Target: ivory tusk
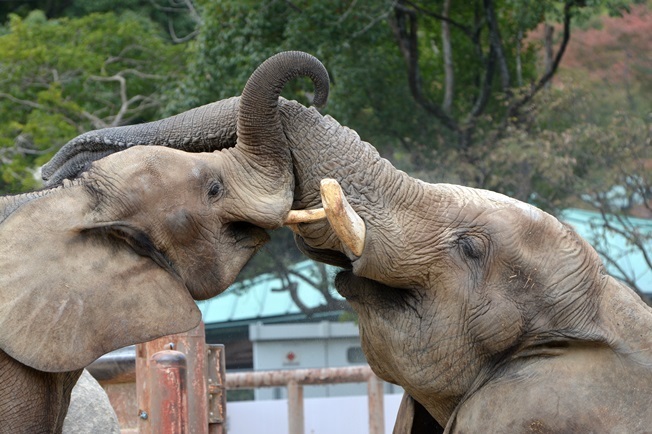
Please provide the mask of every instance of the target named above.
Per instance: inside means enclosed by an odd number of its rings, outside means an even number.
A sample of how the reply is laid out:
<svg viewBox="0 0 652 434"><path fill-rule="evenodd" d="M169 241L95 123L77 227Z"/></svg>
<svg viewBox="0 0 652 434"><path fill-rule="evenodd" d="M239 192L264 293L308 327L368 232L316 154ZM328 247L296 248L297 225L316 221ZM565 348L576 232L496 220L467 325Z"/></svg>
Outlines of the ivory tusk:
<svg viewBox="0 0 652 434"><path fill-rule="evenodd" d="M335 233L343 244L347 246L354 255L361 256L365 245L366 227L364 222L356 212L355 212L346 199L338 182L333 179L323 179L321 182L320 191L323 205L328 220Z"/></svg>
<svg viewBox="0 0 652 434"><path fill-rule="evenodd" d="M324 208L316 208L318 209L298 210L291 210L288 215L283 225L295 225L299 223L304 223L317 221L326 218L326 214Z"/></svg>

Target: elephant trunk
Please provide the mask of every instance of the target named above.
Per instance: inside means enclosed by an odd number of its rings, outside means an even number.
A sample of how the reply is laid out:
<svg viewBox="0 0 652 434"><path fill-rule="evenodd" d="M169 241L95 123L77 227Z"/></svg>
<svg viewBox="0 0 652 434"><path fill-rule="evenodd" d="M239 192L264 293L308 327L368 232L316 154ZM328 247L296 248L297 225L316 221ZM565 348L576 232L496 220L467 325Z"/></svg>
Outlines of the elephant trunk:
<svg viewBox="0 0 652 434"><path fill-rule="evenodd" d="M328 95L329 82L327 70L314 56L301 52L282 52L268 59L256 69L247 82L240 98L240 108L237 122L238 136L236 147L232 150L224 151L234 163L235 170L241 178L237 188L230 190L236 201L230 208L232 221L246 221L264 228L277 228L283 224L292 206L294 187L294 176L290 146L282 125L279 104L280 93L287 82L295 77L304 76L311 78L315 87L315 103L324 104Z"/></svg>
<svg viewBox="0 0 652 434"><path fill-rule="evenodd" d="M210 152L235 146L236 142L236 125L240 98L235 97L199 107L162 120L136 125L106 128L85 133L71 140L42 168L42 176L47 185L56 185L64 179L74 178L94 161L112 153L120 151L136 145L159 145L191 152Z"/></svg>
<svg viewBox="0 0 652 434"><path fill-rule="evenodd" d="M237 123L238 137L238 147L256 162L259 170L268 171L271 176L278 177L280 164L282 173L292 172L291 167L290 153L281 122L278 106L279 96L285 84L295 77L304 76L311 78L315 87L314 105L321 106L326 103L329 89L329 76L323 64L316 58L306 53L294 51L280 53L268 59L256 69L245 85L240 101L240 109Z"/></svg>

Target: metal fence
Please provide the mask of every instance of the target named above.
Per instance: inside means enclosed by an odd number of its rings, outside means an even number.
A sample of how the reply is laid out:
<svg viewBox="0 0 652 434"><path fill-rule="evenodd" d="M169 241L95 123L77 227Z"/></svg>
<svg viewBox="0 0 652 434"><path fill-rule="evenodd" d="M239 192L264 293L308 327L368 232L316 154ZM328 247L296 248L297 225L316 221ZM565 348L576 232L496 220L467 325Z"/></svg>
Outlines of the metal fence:
<svg viewBox="0 0 652 434"><path fill-rule="evenodd" d="M263 387L286 387L288 394L288 420L289 434L304 434L304 409L303 386L361 382L368 384L369 434L384 434L383 384L367 365L354 367L225 373L224 349L222 345L206 345L204 327L201 323L197 328L182 334L168 336L136 346L135 360L123 354L105 356L88 368L105 388L121 424L123 434L224 434L226 417L226 389L251 389Z"/></svg>

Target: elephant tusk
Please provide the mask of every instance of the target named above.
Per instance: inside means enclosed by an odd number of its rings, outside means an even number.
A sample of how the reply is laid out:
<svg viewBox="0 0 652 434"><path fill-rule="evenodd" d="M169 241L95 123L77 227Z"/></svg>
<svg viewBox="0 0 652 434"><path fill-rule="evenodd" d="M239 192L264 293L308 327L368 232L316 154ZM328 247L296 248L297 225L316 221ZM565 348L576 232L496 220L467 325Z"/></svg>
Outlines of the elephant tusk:
<svg viewBox="0 0 652 434"><path fill-rule="evenodd" d="M289 211L288 215L285 221L284 220L284 225L290 226L295 225L299 223L305 223L317 221L326 218L326 214L324 208L316 208L318 209L297 210L293 210Z"/></svg>
<svg viewBox="0 0 652 434"><path fill-rule="evenodd" d="M361 256L365 245L366 227L364 222L359 215L355 212L346 199L338 182L333 179L322 179L320 189L322 201L327 218L335 233L343 244L347 246L354 255Z"/></svg>

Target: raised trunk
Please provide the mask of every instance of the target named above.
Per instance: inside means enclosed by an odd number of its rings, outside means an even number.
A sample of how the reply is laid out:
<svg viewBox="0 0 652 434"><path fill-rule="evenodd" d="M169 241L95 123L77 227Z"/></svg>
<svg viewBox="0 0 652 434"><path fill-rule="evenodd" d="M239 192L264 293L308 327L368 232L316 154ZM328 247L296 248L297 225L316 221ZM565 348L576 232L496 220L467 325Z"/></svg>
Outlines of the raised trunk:
<svg viewBox="0 0 652 434"><path fill-rule="evenodd" d="M329 86L328 73L319 60L306 53L293 51L280 53L268 59L258 68L254 72L247 82L240 99L240 110L238 118L238 147L251 156L261 156L259 163L263 168L271 165L273 170L278 170L276 164L270 164L270 157L278 156L283 161L289 154L278 111L278 102L280 94L286 83L296 77L303 76L309 77L315 85L315 93L314 104L318 106L324 105L327 101Z"/></svg>
<svg viewBox="0 0 652 434"><path fill-rule="evenodd" d="M162 120L130 126L108 128L87 132L71 140L42 168L42 176L48 185L55 185L65 179L74 177L93 161L112 153L137 145L154 145L170 147L190 152L210 152L234 146L236 142L236 125L240 98L235 97L196 108Z"/></svg>

